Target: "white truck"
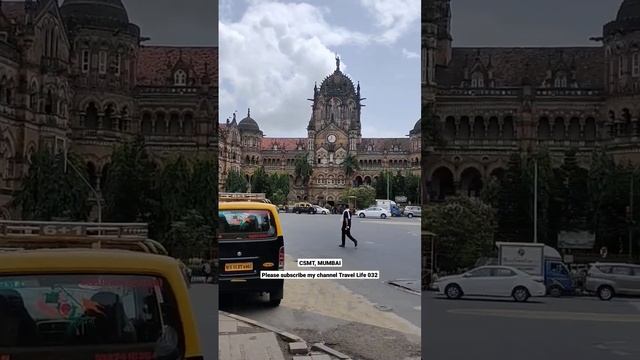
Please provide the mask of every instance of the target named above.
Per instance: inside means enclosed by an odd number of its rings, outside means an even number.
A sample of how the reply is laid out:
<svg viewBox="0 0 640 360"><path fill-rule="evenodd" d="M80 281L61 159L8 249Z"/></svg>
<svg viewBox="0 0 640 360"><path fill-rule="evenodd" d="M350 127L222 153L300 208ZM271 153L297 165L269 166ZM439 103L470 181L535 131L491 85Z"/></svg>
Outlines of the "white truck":
<svg viewBox="0 0 640 360"><path fill-rule="evenodd" d="M495 242L499 252L498 257L498 261L500 265L513 267L521 270L533 276L543 277L548 293L553 296L558 296L568 293L572 293L574 289L572 278L568 269L562 260L560 253L551 247L538 243Z"/></svg>
<svg viewBox="0 0 640 360"><path fill-rule="evenodd" d="M400 210L396 202L392 200L378 199L376 199L376 206L387 210L390 211L391 215L394 216L401 216Z"/></svg>

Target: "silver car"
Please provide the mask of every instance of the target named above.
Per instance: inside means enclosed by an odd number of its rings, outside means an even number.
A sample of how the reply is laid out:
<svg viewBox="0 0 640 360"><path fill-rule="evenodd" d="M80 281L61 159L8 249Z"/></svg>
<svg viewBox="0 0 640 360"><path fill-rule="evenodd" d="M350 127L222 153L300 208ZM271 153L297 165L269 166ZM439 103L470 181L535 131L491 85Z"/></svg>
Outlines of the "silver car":
<svg viewBox="0 0 640 360"><path fill-rule="evenodd" d="M636 265L623 263L596 263L591 265L586 278L585 287L588 292L595 293L602 300L610 300L616 295L632 295L640 296L640 265Z"/></svg>
<svg viewBox="0 0 640 360"><path fill-rule="evenodd" d="M420 217L421 215L421 207L419 206L406 206L404 209L404 215L410 218L415 217L413 216Z"/></svg>

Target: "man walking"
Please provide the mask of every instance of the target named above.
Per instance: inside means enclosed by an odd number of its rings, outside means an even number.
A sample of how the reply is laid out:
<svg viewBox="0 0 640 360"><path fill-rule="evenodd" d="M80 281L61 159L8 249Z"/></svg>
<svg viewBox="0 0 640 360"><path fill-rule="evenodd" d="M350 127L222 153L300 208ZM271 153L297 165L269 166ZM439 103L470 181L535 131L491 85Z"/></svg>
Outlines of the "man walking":
<svg viewBox="0 0 640 360"><path fill-rule="evenodd" d="M350 240L354 242L355 247L357 247L358 241L351 235L350 231L351 225L351 214L349 208L349 204L345 205L345 209L342 214L342 229L341 227L342 235L342 244L338 246L345 248L345 236L349 237Z"/></svg>

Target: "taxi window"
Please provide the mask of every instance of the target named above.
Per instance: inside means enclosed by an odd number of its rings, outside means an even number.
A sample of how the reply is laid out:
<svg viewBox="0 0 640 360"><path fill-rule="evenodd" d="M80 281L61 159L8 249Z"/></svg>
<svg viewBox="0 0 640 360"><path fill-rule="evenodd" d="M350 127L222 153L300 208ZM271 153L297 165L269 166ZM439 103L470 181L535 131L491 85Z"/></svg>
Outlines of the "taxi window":
<svg viewBox="0 0 640 360"><path fill-rule="evenodd" d="M225 210L219 212L219 234L233 234L235 238L259 238L272 237L276 235L275 221L270 211L266 210Z"/></svg>
<svg viewBox="0 0 640 360"><path fill-rule="evenodd" d="M160 278L149 276L125 275L71 275L60 275L0 276L0 355L9 349L24 348L35 351L42 347L53 348L71 349L79 346L86 350L87 345L101 347L106 345L127 346L145 345L134 353L141 358L153 353L155 345L170 332L177 341L176 346L183 349L184 341L176 303L168 285Z"/></svg>

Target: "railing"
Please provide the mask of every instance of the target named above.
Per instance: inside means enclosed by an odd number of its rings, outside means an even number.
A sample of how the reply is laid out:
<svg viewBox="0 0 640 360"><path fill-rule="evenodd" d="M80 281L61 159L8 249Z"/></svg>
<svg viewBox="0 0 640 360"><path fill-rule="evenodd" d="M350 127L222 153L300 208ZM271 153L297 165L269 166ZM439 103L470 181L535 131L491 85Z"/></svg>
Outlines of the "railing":
<svg viewBox="0 0 640 360"><path fill-rule="evenodd" d="M603 91L595 89L536 89L536 96L599 96L603 95Z"/></svg>
<svg viewBox="0 0 640 360"><path fill-rule="evenodd" d="M137 91L141 94L198 94L201 88L199 87L174 86L171 87L163 86L139 86Z"/></svg>
<svg viewBox="0 0 640 360"><path fill-rule="evenodd" d="M261 202L270 203L270 201L266 198L266 194L262 193L234 193L221 192L219 195L219 201L231 202L232 201L248 201Z"/></svg>
<svg viewBox="0 0 640 360"><path fill-rule="evenodd" d="M517 88L511 89L488 89L470 88L468 89L438 89L437 92L438 95L461 96L519 96L521 93L521 89Z"/></svg>

